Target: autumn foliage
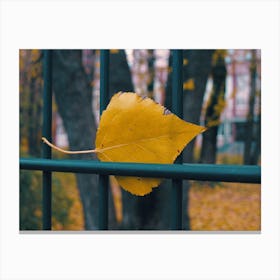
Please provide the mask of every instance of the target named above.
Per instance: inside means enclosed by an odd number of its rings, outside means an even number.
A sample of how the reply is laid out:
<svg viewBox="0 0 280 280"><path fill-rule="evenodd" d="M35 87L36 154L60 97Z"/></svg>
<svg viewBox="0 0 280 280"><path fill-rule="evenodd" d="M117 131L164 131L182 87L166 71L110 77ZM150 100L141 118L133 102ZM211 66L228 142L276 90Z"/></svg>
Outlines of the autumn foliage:
<svg viewBox="0 0 280 280"><path fill-rule="evenodd" d="M204 127L185 122L169 111L149 98L141 98L138 94L126 92L114 95L107 108L102 114L96 138L96 150L98 158L102 161L117 162L157 163L166 164L172 164L186 145L198 134L204 131ZM116 176L117 180L122 187L133 194L138 195L144 195L150 193L154 187L158 186L161 180L154 178L124 177Z"/></svg>

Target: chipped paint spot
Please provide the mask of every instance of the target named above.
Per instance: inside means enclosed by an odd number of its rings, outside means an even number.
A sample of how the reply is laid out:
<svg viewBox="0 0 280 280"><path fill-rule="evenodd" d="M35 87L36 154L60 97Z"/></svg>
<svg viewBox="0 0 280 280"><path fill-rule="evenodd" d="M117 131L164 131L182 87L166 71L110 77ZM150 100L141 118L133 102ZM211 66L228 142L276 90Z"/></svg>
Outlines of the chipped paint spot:
<svg viewBox="0 0 280 280"><path fill-rule="evenodd" d="M164 108L164 110L163 115L167 115L172 114L171 111L170 111L166 108Z"/></svg>

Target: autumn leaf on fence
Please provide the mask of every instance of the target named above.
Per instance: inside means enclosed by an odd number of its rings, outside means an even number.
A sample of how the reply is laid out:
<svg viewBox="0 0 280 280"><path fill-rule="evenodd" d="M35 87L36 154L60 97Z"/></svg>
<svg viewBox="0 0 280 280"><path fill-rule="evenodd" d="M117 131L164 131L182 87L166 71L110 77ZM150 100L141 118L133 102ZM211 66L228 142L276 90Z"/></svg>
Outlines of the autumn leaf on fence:
<svg viewBox="0 0 280 280"><path fill-rule="evenodd" d="M157 163L164 164L170 164L174 162L177 157L188 143L197 135L205 130L205 128L197 125L186 122L175 115L159 104L155 103L151 98L143 98L134 93L126 92L125 93L119 92L113 96L109 104L106 109L102 114L96 138L96 147L94 150L82 151L65 151L53 145L43 138L43 141L54 148L67 153L97 153L99 160L109 162ZM151 192L153 188L157 187L162 179L155 178L130 177L122 176L116 176L118 183L126 190L133 194L142 196Z"/></svg>

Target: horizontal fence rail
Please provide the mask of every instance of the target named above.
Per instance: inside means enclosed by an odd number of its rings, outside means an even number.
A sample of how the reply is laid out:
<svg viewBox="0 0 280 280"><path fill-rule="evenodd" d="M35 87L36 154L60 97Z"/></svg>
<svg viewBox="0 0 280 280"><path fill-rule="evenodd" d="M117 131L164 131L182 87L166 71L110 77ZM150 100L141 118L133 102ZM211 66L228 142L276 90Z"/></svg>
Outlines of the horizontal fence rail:
<svg viewBox="0 0 280 280"><path fill-rule="evenodd" d="M38 159L20 158L20 168L28 170L37 170L63 172L80 173L93 173L105 175L134 176L162 178L171 178L192 180L205 181L237 182L242 183L261 183L261 166L241 165L203 164L154 164L132 163L124 163L102 162L91 160L72 160Z"/></svg>

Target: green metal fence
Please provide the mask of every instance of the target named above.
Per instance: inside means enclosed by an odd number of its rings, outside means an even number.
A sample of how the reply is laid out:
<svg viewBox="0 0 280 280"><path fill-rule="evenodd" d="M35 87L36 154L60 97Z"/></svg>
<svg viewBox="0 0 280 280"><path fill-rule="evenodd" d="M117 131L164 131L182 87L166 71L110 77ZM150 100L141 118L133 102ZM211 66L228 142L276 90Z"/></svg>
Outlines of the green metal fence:
<svg viewBox="0 0 280 280"><path fill-rule="evenodd" d="M108 175L134 176L151 177L172 178L172 195L171 199L172 207L172 212L171 229L178 230L182 229L182 183L183 179L205 181L215 181L249 183L261 183L261 168L257 166L224 165L208 164L182 164L182 156L179 156L174 164L153 164L100 162L93 160L55 160L51 159L51 148L43 143L43 158L32 159L26 158L20 158L20 169L33 170L41 170L43 173L42 186L43 190L42 211L43 230L51 230L51 222L52 172L71 172L99 174L99 212L98 229L103 230L108 229ZM43 77L44 81L43 110L43 134L46 138L51 140L52 108L52 64L51 50L44 50ZM183 57L182 50L172 50L173 60L172 71L172 112L183 118L183 83L182 79L183 63ZM109 101L109 50L101 50L100 55L100 115L106 107Z"/></svg>

